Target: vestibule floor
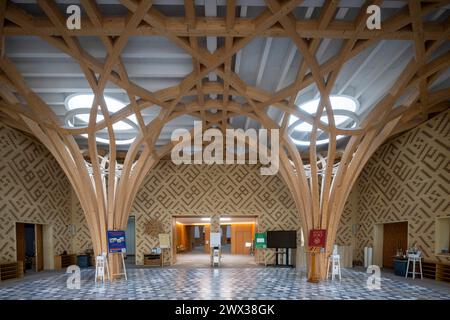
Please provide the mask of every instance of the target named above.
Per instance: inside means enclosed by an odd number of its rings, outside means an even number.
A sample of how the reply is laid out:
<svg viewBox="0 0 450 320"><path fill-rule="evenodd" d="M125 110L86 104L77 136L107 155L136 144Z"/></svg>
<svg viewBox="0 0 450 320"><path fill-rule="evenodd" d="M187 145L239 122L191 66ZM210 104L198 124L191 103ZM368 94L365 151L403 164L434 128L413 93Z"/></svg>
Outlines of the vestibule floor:
<svg viewBox="0 0 450 320"><path fill-rule="evenodd" d="M210 268L211 263L209 254L194 252L188 252L190 253L177 254L177 260L173 267L178 268ZM249 268L258 266L255 261L255 257L250 255L236 255L227 253L223 253L221 259L221 268L240 267L238 268L247 267Z"/></svg>
<svg viewBox="0 0 450 320"><path fill-rule="evenodd" d="M194 268L134 268L128 270L128 281L120 280L104 284L94 283L94 269L81 269L81 289L68 289L66 283L69 275L59 271L45 272L17 280L0 283L0 300L17 299L37 300L42 299L65 299L69 300L94 299L106 300L115 299L133 300L138 299L249 299L331 299L344 300L353 299L357 300L368 299L398 300L403 299L450 299L450 285L445 283L438 283L431 280L410 279L406 280L402 278L387 274L382 276L381 290L369 290L366 285L368 274L361 269L344 269L342 273L342 281L324 281L317 284L311 284L306 281L305 273L294 269L284 268L263 267L255 268L224 268L220 269Z"/></svg>

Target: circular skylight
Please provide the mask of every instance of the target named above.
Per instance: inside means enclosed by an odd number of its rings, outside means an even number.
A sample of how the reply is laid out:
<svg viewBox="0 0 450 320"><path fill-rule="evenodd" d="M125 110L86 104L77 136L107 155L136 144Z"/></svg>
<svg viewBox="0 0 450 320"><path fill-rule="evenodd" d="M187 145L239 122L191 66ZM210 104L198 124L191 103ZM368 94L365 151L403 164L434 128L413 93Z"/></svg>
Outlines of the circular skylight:
<svg viewBox="0 0 450 320"><path fill-rule="evenodd" d="M66 98L65 103L67 110L87 109L91 109L94 98L94 94L76 94L70 96ZM120 110L126 106L126 103L120 101L111 97L105 96L104 99L109 112L114 113ZM113 125L114 130L129 130L134 128L124 121L119 121ZM90 112L81 112L74 115L79 120L87 124L89 122ZM103 116L101 114L97 116L96 122L99 122L103 120ZM128 118L135 123L137 123L136 119L134 115L133 115Z"/></svg>
<svg viewBox="0 0 450 320"><path fill-rule="evenodd" d="M83 126L87 126L89 122L90 113L94 99L94 94L75 94L67 97L65 100L65 106L68 111L65 117L65 123L70 127ZM138 131L137 121L135 115L131 115L123 120L117 122L113 124L113 128L116 135L122 133L133 131L134 132ZM111 97L105 96L104 99L108 110L110 114L117 112L124 108L127 104ZM123 145L131 144L135 139L134 137L130 139L120 139L116 136L116 144ZM109 139L96 136L96 142L109 144ZM97 114L96 123L101 122L104 118L102 114ZM81 135L86 138L89 137L85 134ZM79 123L74 123L76 119Z"/></svg>
<svg viewBox="0 0 450 320"><path fill-rule="evenodd" d="M356 112L359 107L358 101L352 97L340 95L333 96L330 96L330 101L333 111L334 120L337 127L349 123L353 123L352 127L356 126L358 119ZM289 125L291 132L301 135L302 134L308 137L296 138L292 134L291 137L292 141L297 145L306 146L310 145L309 137L312 130L312 125L299 119L298 117L291 115L289 119ZM300 109L312 115L316 113L320 98L311 100L299 106ZM330 140L327 138L321 139L320 135L324 133L318 129L319 136L315 144L320 145L327 144ZM324 110L323 115L320 120L324 123L328 125L328 118ZM344 135L338 135L335 139L342 139Z"/></svg>

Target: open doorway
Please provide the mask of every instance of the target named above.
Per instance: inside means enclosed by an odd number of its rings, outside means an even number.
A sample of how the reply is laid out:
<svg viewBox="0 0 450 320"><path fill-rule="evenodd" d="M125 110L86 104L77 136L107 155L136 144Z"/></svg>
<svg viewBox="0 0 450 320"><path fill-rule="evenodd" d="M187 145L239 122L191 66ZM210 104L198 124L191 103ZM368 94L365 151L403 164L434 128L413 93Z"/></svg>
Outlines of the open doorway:
<svg viewBox="0 0 450 320"><path fill-rule="evenodd" d="M257 218L254 216L222 216L220 219L221 232L222 236L222 265L232 267L247 267L256 265L256 260L254 252L254 239L257 226Z"/></svg>
<svg viewBox="0 0 450 320"><path fill-rule="evenodd" d="M17 261L22 261L24 273L38 272L44 270L44 248L43 225L38 224L16 223L16 237Z"/></svg>
<svg viewBox="0 0 450 320"><path fill-rule="evenodd" d="M174 217L173 230L173 262L175 266L186 267L211 267L210 252L210 235L211 229L210 222L210 217L192 216L194 217ZM256 265L253 247L253 243L256 227L256 217L232 216L221 216L220 221L221 245L221 266L230 267L246 267Z"/></svg>
<svg viewBox="0 0 450 320"><path fill-rule="evenodd" d="M127 227L125 231L126 243L126 256L125 263L131 265L135 265L135 261L136 239L136 233L135 220L135 216L130 216L128 220L128 222Z"/></svg>
<svg viewBox="0 0 450 320"><path fill-rule="evenodd" d="M210 217L206 216L193 216L191 217L174 217L173 230L173 263L178 266L201 267L208 267L210 264L210 248L209 244L210 232Z"/></svg>

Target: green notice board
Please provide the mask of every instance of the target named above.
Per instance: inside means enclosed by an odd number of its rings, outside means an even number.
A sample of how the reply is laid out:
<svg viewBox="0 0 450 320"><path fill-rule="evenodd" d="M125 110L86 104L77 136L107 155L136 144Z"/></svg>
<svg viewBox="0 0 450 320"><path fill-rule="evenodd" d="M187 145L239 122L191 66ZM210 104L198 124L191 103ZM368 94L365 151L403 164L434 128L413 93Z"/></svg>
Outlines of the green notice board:
<svg viewBox="0 0 450 320"><path fill-rule="evenodd" d="M267 234L265 233L255 233L255 249L266 249L267 247Z"/></svg>

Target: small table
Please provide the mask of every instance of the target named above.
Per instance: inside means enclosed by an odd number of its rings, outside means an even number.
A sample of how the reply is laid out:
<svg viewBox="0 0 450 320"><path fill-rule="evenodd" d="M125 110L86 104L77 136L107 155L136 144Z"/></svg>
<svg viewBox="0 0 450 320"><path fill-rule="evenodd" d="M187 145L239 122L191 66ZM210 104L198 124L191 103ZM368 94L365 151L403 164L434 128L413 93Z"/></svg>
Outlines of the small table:
<svg viewBox="0 0 450 320"><path fill-rule="evenodd" d="M144 255L144 265L155 266L161 266L161 254L157 254L151 253L153 254L148 254Z"/></svg>

